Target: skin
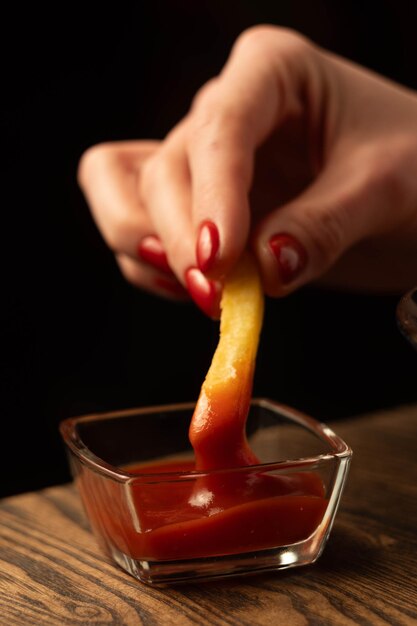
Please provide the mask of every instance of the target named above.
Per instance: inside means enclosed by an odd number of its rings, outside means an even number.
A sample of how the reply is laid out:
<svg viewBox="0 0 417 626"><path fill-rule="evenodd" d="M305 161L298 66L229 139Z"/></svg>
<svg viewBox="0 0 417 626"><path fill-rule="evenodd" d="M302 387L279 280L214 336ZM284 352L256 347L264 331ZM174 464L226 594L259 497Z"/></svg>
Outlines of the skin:
<svg viewBox="0 0 417 626"><path fill-rule="evenodd" d="M222 73L199 90L186 117L160 142L138 141L104 144L92 147L81 158L78 177L101 233L114 252L123 275L135 285L171 297L156 281L160 271L138 259L137 248L144 236L156 235L160 240L174 274L168 279L185 285L185 271L196 266L196 242L201 223L210 219L218 228L221 245L207 278L221 282L246 247L252 247L259 265L265 294L281 297L315 280L338 288L385 292L402 292L417 283L417 94L319 48L295 32L271 26L259 26L244 32L237 40ZM276 260L267 244L271 235L290 232L307 250L307 262L302 272L288 285L281 282Z"/></svg>

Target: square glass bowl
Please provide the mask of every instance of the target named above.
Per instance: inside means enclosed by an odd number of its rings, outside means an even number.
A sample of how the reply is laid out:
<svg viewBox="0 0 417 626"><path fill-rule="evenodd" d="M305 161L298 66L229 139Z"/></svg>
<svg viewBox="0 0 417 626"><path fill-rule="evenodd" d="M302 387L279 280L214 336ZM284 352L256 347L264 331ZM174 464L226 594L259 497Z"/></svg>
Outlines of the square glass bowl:
<svg viewBox="0 0 417 626"><path fill-rule="evenodd" d="M352 453L347 444L325 425L288 407L263 399L252 401L247 423L247 438L260 463L254 466L204 472L193 471L193 453L187 436L194 404L179 404L70 418L61 423L60 430L69 454L72 472L93 530L105 550L124 569L142 582L156 584L190 581L276 570L313 563L320 556L329 535L346 480ZM164 471L157 467L164 462Z"/></svg>

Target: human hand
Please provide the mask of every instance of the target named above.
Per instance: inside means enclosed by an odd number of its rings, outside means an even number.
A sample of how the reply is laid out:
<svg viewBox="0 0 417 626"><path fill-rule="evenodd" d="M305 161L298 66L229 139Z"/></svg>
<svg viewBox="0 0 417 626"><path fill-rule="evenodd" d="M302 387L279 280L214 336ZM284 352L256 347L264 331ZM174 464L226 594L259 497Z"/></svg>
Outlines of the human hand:
<svg viewBox="0 0 417 626"><path fill-rule="evenodd" d="M267 295L282 296L317 278L335 286L376 290L404 290L414 282L417 274L417 100L416 94L320 49L297 34L279 28L266 26L250 29L239 38L222 73L199 92L189 113L162 143L135 142L95 147L86 153L80 164L80 180L102 233L115 252L123 272L130 281L160 293L165 291L155 284L155 273L148 261L170 269L207 313L216 315L220 281L248 245L252 247L257 257ZM157 248L157 254L149 254L149 244Z"/></svg>

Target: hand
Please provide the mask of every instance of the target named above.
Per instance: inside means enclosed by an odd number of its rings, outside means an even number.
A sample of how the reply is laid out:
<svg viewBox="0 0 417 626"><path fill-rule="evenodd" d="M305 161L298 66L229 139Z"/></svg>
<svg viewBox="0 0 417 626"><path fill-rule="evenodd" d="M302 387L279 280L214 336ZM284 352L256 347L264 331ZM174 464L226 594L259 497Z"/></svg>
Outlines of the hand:
<svg viewBox="0 0 417 626"><path fill-rule="evenodd" d="M146 251L150 241L162 254L179 281L208 313L215 313L218 306L218 283L234 264L246 246L251 246L257 257L267 295L282 296L317 278L335 286L373 290L404 290L415 282L417 271L417 100L416 94L318 48L294 32L264 25L241 34L222 73L199 91L189 113L162 143L136 142L95 147L86 153L80 164L80 180L102 233L117 254L124 275L136 284L161 292L150 279L154 271L142 261L152 259Z"/></svg>

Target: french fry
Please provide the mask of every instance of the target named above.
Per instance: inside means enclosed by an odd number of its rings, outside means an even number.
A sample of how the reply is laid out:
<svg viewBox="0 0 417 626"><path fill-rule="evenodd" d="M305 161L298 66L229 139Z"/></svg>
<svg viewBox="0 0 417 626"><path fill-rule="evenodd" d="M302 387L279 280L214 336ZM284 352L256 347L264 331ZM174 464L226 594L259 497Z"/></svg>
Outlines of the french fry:
<svg viewBox="0 0 417 626"><path fill-rule="evenodd" d="M190 440L194 449L196 460L196 469L200 470L257 464L258 460L250 449L246 439L245 428L251 397L256 356L263 319L264 301L261 283L255 261L249 253L245 253L225 281L221 304L220 339L207 375L201 389L190 427Z"/></svg>

